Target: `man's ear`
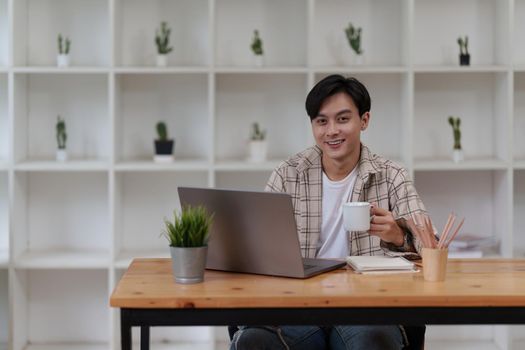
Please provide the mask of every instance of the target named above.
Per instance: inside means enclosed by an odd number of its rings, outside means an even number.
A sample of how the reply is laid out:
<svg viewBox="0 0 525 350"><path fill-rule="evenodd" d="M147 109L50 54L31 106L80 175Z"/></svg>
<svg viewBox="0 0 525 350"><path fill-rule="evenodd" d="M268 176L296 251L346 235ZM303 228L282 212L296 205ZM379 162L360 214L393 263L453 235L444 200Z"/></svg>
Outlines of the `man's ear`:
<svg viewBox="0 0 525 350"><path fill-rule="evenodd" d="M363 131L367 129L370 119L370 112L365 112L361 117L361 122L360 120L361 126L361 130Z"/></svg>

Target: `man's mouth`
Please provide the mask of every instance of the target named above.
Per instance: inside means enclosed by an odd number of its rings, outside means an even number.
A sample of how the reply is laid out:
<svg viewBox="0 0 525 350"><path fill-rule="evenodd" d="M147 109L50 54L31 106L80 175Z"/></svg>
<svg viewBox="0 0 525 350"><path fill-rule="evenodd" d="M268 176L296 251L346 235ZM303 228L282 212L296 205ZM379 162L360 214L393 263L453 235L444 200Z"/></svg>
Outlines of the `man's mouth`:
<svg viewBox="0 0 525 350"><path fill-rule="evenodd" d="M337 139L339 140L327 141L325 142L330 146L336 146L342 143L343 141L344 143L344 139Z"/></svg>

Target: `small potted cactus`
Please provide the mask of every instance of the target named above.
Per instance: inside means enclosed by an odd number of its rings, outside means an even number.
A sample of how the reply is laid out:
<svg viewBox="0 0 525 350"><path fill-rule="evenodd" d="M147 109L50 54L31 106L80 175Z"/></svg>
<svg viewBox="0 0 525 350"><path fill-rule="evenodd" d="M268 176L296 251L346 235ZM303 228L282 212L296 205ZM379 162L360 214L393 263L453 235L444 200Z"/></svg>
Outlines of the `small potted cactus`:
<svg viewBox="0 0 525 350"><path fill-rule="evenodd" d="M262 162L266 160L267 154L267 150L266 131L261 129L258 123L256 122L252 124L251 129L250 139L249 146L249 156L248 160L252 162Z"/></svg>
<svg viewBox="0 0 525 350"><path fill-rule="evenodd" d="M174 139L168 139L167 127L165 122L161 121L156 124L156 128L158 137L154 142L155 147L155 151L154 162L173 162L173 157Z"/></svg>
<svg viewBox="0 0 525 350"><path fill-rule="evenodd" d="M461 66L469 66L470 64L470 55L468 51L468 36L465 36L464 39L460 36L457 40L460 50L459 58L459 62Z"/></svg>
<svg viewBox="0 0 525 350"><path fill-rule="evenodd" d="M65 39L60 33L58 36L58 45L57 66L60 67L68 67L69 65L69 51L70 53L71 42L69 38L65 37Z"/></svg>
<svg viewBox="0 0 525 350"><path fill-rule="evenodd" d="M173 48L169 46L169 42L171 31L166 22L162 21L160 25L160 29L156 29L155 41L157 48L157 56L156 60L157 66L162 67L166 67L168 64L168 57L167 55L171 52Z"/></svg>
<svg viewBox="0 0 525 350"><path fill-rule="evenodd" d="M264 55L263 44L262 40L259 35L258 29L254 30L254 34L251 45L251 49L254 56L254 61L256 66L259 67L263 66L264 62Z"/></svg>
<svg viewBox="0 0 525 350"><path fill-rule="evenodd" d="M56 155L56 160L62 162L66 161L68 157L67 156L66 144L67 138L65 119L64 121L59 115L57 116L56 131L57 148Z"/></svg>
<svg viewBox="0 0 525 350"><path fill-rule="evenodd" d="M463 161L464 157L463 156L463 151L461 145L461 131L460 129L461 119L458 117L449 116L448 121L451 126L453 130L454 145L453 148L453 158L454 162L458 163L462 161Z"/></svg>
<svg viewBox="0 0 525 350"><path fill-rule="evenodd" d="M348 43L350 47L354 52L356 56L355 62L358 64L363 64L363 51L361 45L361 41L362 27L356 27L350 22L346 28L345 27L345 32Z"/></svg>

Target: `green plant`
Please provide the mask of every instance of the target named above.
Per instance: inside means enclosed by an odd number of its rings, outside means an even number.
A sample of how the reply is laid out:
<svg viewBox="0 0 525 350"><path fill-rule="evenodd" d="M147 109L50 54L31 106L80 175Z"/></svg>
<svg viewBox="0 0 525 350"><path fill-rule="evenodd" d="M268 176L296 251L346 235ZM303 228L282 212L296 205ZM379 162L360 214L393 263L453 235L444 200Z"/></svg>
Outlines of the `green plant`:
<svg viewBox="0 0 525 350"><path fill-rule="evenodd" d="M66 37L65 36L65 41L64 43L64 39L60 33L58 36L58 51L60 55L64 54L65 55L69 54L71 43L70 39Z"/></svg>
<svg viewBox="0 0 525 350"><path fill-rule="evenodd" d="M451 125L453 129L454 143L454 150L460 150L462 149L461 144L461 133L460 128L461 120L459 117L455 118L453 116L449 116L448 121L450 125Z"/></svg>
<svg viewBox="0 0 525 350"><path fill-rule="evenodd" d="M261 130L259 125L256 121L254 124L253 122L251 129L250 140L255 141L264 141L266 136L266 130Z"/></svg>
<svg viewBox="0 0 525 350"><path fill-rule="evenodd" d="M168 240L171 247L199 247L206 246L208 242L210 230L213 220L213 214L209 214L205 207L200 206L194 207L190 206L186 206L178 216L175 210L173 222L166 219L164 219L166 228L162 233Z"/></svg>
<svg viewBox="0 0 525 350"><path fill-rule="evenodd" d="M468 36L465 36L464 40L462 37L458 37L457 41L460 48L460 54L463 55L468 55Z"/></svg>
<svg viewBox="0 0 525 350"><path fill-rule="evenodd" d="M156 124L156 128L158 136L158 140L161 141L167 141L168 139L167 127L165 122L161 121Z"/></svg>
<svg viewBox="0 0 525 350"><path fill-rule="evenodd" d="M161 23L160 31L158 28L156 31L155 42L157 46L158 55L159 54L167 54L171 52L173 48L169 46L169 39L171 31L172 30L168 27L167 22L163 21Z"/></svg>
<svg viewBox="0 0 525 350"><path fill-rule="evenodd" d="M353 25L350 21L347 28L345 28L345 32L348 42L350 46L354 51L357 55L361 55L363 52L361 46L361 38L362 28L360 27L358 28L353 26Z"/></svg>
<svg viewBox="0 0 525 350"><path fill-rule="evenodd" d="M258 30L254 30L254 36L252 40L251 47L252 52L256 55L263 55L263 44L262 40L259 35L259 31Z"/></svg>
<svg viewBox="0 0 525 350"><path fill-rule="evenodd" d="M57 116L56 130L56 134L57 144L59 149L66 149L66 145L67 137L65 119L61 119L60 115Z"/></svg>

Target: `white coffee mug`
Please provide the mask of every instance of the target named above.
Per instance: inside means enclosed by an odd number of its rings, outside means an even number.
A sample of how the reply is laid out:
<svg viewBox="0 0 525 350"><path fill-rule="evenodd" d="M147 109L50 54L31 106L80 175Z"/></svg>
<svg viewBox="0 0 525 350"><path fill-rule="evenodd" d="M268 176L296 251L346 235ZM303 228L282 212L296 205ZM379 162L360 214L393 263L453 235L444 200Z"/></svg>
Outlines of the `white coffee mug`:
<svg viewBox="0 0 525 350"><path fill-rule="evenodd" d="M349 231L368 231L370 228L370 203L366 202L348 202L343 204L343 224L345 229Z"/></svg>

